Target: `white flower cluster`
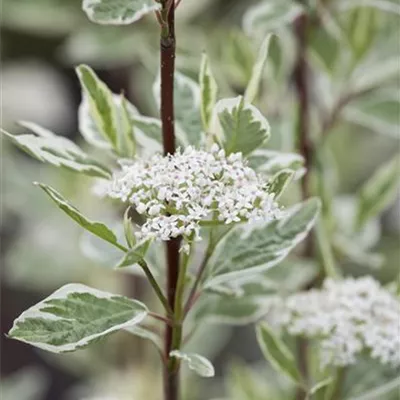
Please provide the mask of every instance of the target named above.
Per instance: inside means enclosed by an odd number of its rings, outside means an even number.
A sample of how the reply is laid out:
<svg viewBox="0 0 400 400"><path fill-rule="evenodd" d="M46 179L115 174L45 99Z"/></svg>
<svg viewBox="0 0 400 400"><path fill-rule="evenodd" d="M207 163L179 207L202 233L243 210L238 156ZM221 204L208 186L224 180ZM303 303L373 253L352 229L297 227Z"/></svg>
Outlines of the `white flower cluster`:
<svg viewBox="0 0 400 400"><path fill-rule="evenodd" d="M320 359L322 368L328 365L343 366L354 364L359 354L367 350L371 357L379 360L382 364L386 364L396 367L400 365L400 301L392 294L381 287L379 283L369 276L357 279L349 278L342 281L326 280L322 288L292 295L278 305L277 303L270 316L275 324L285 329L292 335L300 335L310 338L320 340Z"/></svg>
<svg viewBox="0 0 400 400"><path fill-rule="evenodd" d="M268 184L243 162L241 153L227 155L214 144L210 152L188 148L182 152L178 150L174 155L164 156L156 154L149 161L141 160L122 166L122 171L115 174L108 191L109 196L132 204L138 212L147 218L138 235L140 239L156 238L164 241L182 235L186 240L199 239L200 222L211 223L226 223L272 219L282 214L274 200L274 195L268 192Z"/></svg>

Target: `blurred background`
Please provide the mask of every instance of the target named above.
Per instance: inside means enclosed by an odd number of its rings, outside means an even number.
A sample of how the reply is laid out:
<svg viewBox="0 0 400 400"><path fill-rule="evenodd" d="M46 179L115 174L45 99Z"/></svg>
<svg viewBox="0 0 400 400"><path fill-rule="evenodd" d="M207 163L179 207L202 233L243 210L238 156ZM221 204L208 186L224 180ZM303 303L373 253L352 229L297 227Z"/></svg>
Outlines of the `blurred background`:
<svg viewBox="0 0 400 400"><path fill-rule="evenodd" d="M86 235L41 194L31 183L36 180L51 184L91 217L116 222L120 211L94 197L89 179L45 165L33 160L2 139L1 162L1 400L159 399L158 358L150 344L143 343L125 333L119 333L89 349L62 356L45 353L5 337L15 318L24 310L68 282L79 282L102 289L139 297L149 296L148 289L139 277L111 271L115 254ZM399 151L400 85L400 45L399 10L379 9L369 2L311 1L314 11L308 34L307 60L311 71L309 84L312 95L312 135L325 140L318 153L323 162L324 194L333 205L335 226L330 235L335 256L345 274L373 274L384 284L397 278L399 264L400 201L398 196L382 213L370 220L361 233L354 233L348 223L360 189L379 167ZM113 91L125 93L142 114L157 116L151 88L158 71L158 27L152 15L132 26L120 28L94 25L86 19L79 0L3 0L1 26L2 87L1 126L13 134L26 133L15 121L28 119L77 142L90 152L79 133L77 111L82 97L74 68L79 63L89 63ZM296 99L292 81L297 42L293 29L294 15L278 9L273 16L259 7L274 1L212 0L183 0L177 11L177 69L197 80L202 49L207 51L220 89L220 97L243 94L261 41L267 32L275 31L279 37L273 39L257 105L271 122L273 136L267 147L287 151L296 151ZM272 372L268 376L258 372L261 356L254 338L254 327L212 326L200 332L190 343L198 352L212 359L217 369L217 379L205 382L196 380L188 398L199 399L228 396L234 389L245 377L254 395L231 398L261 400L268 387L271 399L288 398L286 388ZM314 260L308 260L311 266L295 273L294 286L298 288L317 274ZM284 196L288 204L299 196L296 187ZM283 268L278 280L287 281L295 272ZM398 7L398 2L386 1L389 6ZM318 182L313 190L318 194ZM261 371L267 367L261 362Z"/></svg>

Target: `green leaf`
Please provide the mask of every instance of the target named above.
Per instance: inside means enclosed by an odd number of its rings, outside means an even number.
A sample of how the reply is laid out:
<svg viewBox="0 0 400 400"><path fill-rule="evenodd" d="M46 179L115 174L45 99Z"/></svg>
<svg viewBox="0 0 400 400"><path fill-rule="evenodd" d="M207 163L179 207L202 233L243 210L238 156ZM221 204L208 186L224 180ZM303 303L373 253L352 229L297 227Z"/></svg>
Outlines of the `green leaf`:
<svg viewBox="0 0 400 400"><path fill-rule="evenodd" d="M249 166L258 172L268 176L272 176L284 169L292 170L296 172L295 178L299 178L302 174L304 169L304 159L300 154L292 153L285 153L273 150L259 149L253 152L248 158Z"/></svg>
<svg viewBox="0 0 400 400"><path fill-rule="evenodd" d="M62 210L71 218L81 226L93 234L110 243L124 251L126 251L125 247L119 244L116 236L107 226L102 223L92 221L88 219L77 209L64 198L63 198L61 194L49 186L42 183L34 183L43 189L49 196L58 206Z"/></svg>
<svg viewBox="0 0 400 400"><path fill-rule="evenodd" d="M269 48L270 43L272 35L268 34L263 41L260 47L256 61L253 67L252 74L244 95L244 99L249 103L253 103L257 96L260 88L260 84L262 79L263 70L267 60Z"/></svg>
<svg viewBox="0 0 400 400"><path fill-rule="evenodd" d="M283 219L266 222L238 225L229 232L218 244L209 261L207 268L207 276L205 282L205 287L210 288L223 283L233 281L239 282L269 269L281 262L295 246L303 240L313 226L320 209L320 200L313 198L294 206L287 210Z"/></svg>
<svg viewBox="0 0 400 400"><path fill-rule="evenodd" d="M356 60L359 60L366 54L374 40L377 28L377 15L375 9L368 7L360 7L353 9L350 13L348 38L349 36L349 42L353 51Z"/></svg>
<svg viewBox="0 0 400 400"><path fill-rule="evenodd" d="M263 323L256 326L257 341L265 357L277 371L283 373L296 384L303 386L301 375L297 368L295 359L282 340L274 334L267 324Z"/></svg>
<svg viewBox="0 0 400 400"><path fill-rule="evenodd" d="M96 121L96 111L91 105L91 103L83 88L82 101L78 110L79 128L81 134L88 143L99 148L110 150L114 148L121 156L128 157L132 156L132 149L135 150L135 133L132 124L132 120L139 115L136 108L121 95L114 94L108 91L104 83L99 81L100 86L106 88L104 93L107 98L108 105L113 109L110 111L114 119L112 123L116 130L117 140L116 144L111 143L107 136L102 132L102 124Z"/></svg>
<svg viewBox="0 0 400 400"><path fill-rule="evenodd" d="M343 111L343 116L347 121L360 126L364 128L396 139L400 139L400 132L398 128L400 121L400 95L399 91L389 89L391 90L374 90L371 94L355 100L350 103Z"/></svg>
<svg viewBox="0 0 400 400"><path fill-rule="evenodd" d="M125 239L128 246L131 250L136 244L136 238L134 234L132 223L132 219L130 215L131 211L132 213L132 208L128 207L125 212L124 215L124 223L123 221Z"/></svg>
<svg viewBox="0 0 400 400"><path fill-rule="evenodd" d="M200 297L191 313L194 325L198 324L209 323L233 325L245 325L256 322L265 314L268 307L269 301L273 301L277 296L286 296L290 293L298 291L314 278L315 278L319 270L319 266L308 261L300 260L286 260L278 268L267 271L261 274L256 274L243 280L236 281L231 281L225 284L217 285L206 289L206 295ZM297 272L301 270L301 275Z"/></svg>
<svg viewBox="0 0 400 400"><path fill-rule="evenodd" d="M137 115L132 118L135 131L135 136L139 147L139 151L140 155L144 158L150 157L152 155L157 152L162 152L163 147L162 142L162 129L161 120L154 118Z"/></svg>
<svg viewBox="0 0 400 400"><path fill-rule="evenodd" d="M213 109L217 100L217 95L218 89L217 84L213 75L210 67L209 62L207 55L203 53L201 62L199 78L200 87L201 95L201 114L203 125L204 130L207 131L210 123Z"/></svg>
<svg viewBox="0 0 400 400"><path fill-rule="evenodd" d="M28 134L15 136L3 130L0 131L5 135L17 146L35 158L43 162L46 162L57 167L63 167L70 170L92 176L106 178L110 178L111 174L109 169L90 157L70 140L66 138L57 135L48 130L30 122L20 122L20 125L32 131L35 134Z"/></svg>
<svg viewBox="0 0 400 400"><path fill-rule="evenodd" d="M179 72L175 72L174 81L174 107L175 117L178 133L177 131L177 136L181 130L185 135L181 134L181 140L184 145L199 145L203 140L201 112L201 99L200 86L192 79ZM153 94L158 108L160 108L161 101L160 96L160 90L161 84L160 77L159 75L153 86Z"/></svg>
<svg viewBox="0 0 400 400"><path fill-rule="evenodd" d="M393 54L397 49L396 48L391 51L391 54L381 54L383 55L378 54L372 59L368 60L357 67L349 81L350 81L354 93L361 92L365 92L372 89L381 87L386 82L393 80L399 79L400 74L400 70L398 67L399 54Z"/></svg>
<svg viewBox="0 0 400 400"><path fill-rule="evenodd" d="M159 335L144 327L139 325L134 325L136 326L130 326L124 329L126 331L130 333L143 339L145 339L151 341L156 347L161 349L162 347L162 341Z"/></svg>
<svg viewBox="0 0 400 400"><path fill-rule="evenodd" d="M270 127L268 122L256 107L245 102L242 96L234 98L220 100L216 105L213 111L213 115L211 131L216 133L218 139L222 142L225 149L228 154L236 152L241 152L245 155L249 154L260 146L270 138Z"/></svg>
<svg viewBox="0 0 400 400"><path fill-rule="evenodd" d="M214 368L210 361L204 357L200 355L192 353L184 353L178 350L174 350L170 352L170 357L174 357L186 363L188 367L199 375L203 377L213 377L215 374Z"/></svg>
<svg viewBox="0 0 400 400"><path fill-rule="evenodd" d="M147 242L143 242L136 244L136 246L128 251L121 260L116 267L117 268L121 268L135 265L136 264L144 259L150 243L149 241L145 241Z"/></svg>
<svg viewBox="0 0 400 400"><path fill-rule="evenodd" d="M359 229L371 218L377 215L385 209L394 199L397 193L400 180L399 176L400 168L400 158L397 156L379 168L369 180L364 185L361 190L359 195L358 212L356 220L356 227Z"/></svg>
<svg viewBox="0 0 400 400"><path fill-rule="evenodd" d="M101 24L124 25L135 22L145 15L159 9L160 8L160 4L153 0L83 0L83 9L91 21Z"/></svg>
<svg viewBox="0 0 400 400"><path fill-rule="evenodd" d="M378 400L385 399L385 396L396 391L398 394L398 390L400 387L400 376L388 382L358 396L352 397L345 400Z"/></svg>
<svg viewBox="0 0 400 400"><path fill-rule="evenodd" d="M269 192L275 194L275 199L278 199L280 196L285 190L290 183L294 175L294 172L290 170L283 170L274 175L269 183Z"/></svg>
<svg viewBox="0 0 400 400"><path fill-rule="evenodd" d="M303 8L298 3L284 0L273 2L262 2L252 7L250 7L244 16L243 21L243 29L248 35L255 36L264 36L268 33L279 30L290 24L303 12Z"/></svg>
<svg viewBox="0 0 400 400"><path fill-rule="evenodd" d="M97 129L101 133L105 139L111 143L114 148L117 148L118 135L116 123L117 117L112 93L104 83L99 80L97 76L91 68L85 65L81 65L77 67L76 71L80 81L84 95L87 97L90 109L90 113Z"/></svg>
<svg viewBox="0 0 400 400"><path fill-rule="evenodd" d="M334 380L333 379L332 377L329 377L317 383L307 392L307 396L305 400L311 400L313 396L319 392L320 390L325 388L331 384L332 384Z"/></svg>
<svg viewBox="0 0 400 400"><path fill-rule="evenodd" d="M86 346L98 339L123 328L135 325L144 319L147 313L147 309L145 305L135 300L101 291L79 284L67 284L42 301L21 314L17 319L9 333L10 337L51 352L59 353L77 350Z"/></svg>
<svg viewBox="0 0 400 400"><path fill-rule="evenodd" d="M346 0L340 0L338 6L341 11L345 11L349 9L361 7L370 7L380 11L391 13L395 14L400 16L400 6L397 1L391 0L353 0L350 2Z"/></svg>

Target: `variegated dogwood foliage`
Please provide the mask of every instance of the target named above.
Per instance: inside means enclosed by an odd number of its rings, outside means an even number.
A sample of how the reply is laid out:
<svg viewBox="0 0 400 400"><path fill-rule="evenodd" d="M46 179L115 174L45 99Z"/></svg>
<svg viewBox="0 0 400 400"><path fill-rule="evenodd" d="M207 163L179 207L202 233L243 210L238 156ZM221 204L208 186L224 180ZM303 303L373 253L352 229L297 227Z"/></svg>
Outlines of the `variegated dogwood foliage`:
<svg viewBox="0 0 400 400"><path fill-rule="evenodd" d="M316 198L284 209L282 218L266 222L229 224L225 226L222 222L201 228L208 243L206 252L198 243L198 257L192 257L186 282L193 281L196 264L200 261L205 272L197 289L201 299L188 315L192 325L221 318L221 322L235 325L252 322L261 315L263 305L270 295L280 290L269 276L269 270L273 267L279 268L284 259L306 236L313 226L321 206ZM218 87L207 55L203 55L198 82L179 72L175 76L175 107L177 143L183 149L190 145L197 149L209 150L216 145L228 156L233 153L242 153L246 164L267 180L270 192L278 199L291 181L300 177L304 171L302 156L268 149L268 140L273 133L266 118L252 103L257 94L270 40L268 35L261 47L245 95L231 98L218 98ZM39 161L95 178L97 187L106 185L113 172L117 170L117 162L128 163L135 159L146 159L162 151L161 120L156 116L144 116L121 94L113 93L88 65L80 65L75 69L82 89L82 101L78 111L80 132L85 143L85 151L74 143L31 122L21 122L21 126L30 133L13 135L3 131L9 140ZM70 284L59 289L44 300L21 314L10 331L9 337L55 353L78 350L116 331L125 330L137 336L150 340L158 347L160 341L158 335L148 330L144 322L153 315L144 304L139 301L76 284ZM54 189L43 183L36 183L61 210L91 234L113 246L120 252L120 262L114 267L140 269L156 278L160 286L164 283L165 265L158 262L160 247L156 242L136 243L135 227L144 221L136 220L135 211L129 207L120 222L121 230L125 232L125 241L103 222L92 221ZM157 9L160 5L152 0L128 0L111 2L104 0L84 0L83 7L90 20L103 24L128 24ZM171 355L204 377L214 376L214 370L210 362L197 354L174 351ZM157 77L153 89L155 104L160 105L160 81ZM103 155L100 160L91 155L93 151Z"/></svg>

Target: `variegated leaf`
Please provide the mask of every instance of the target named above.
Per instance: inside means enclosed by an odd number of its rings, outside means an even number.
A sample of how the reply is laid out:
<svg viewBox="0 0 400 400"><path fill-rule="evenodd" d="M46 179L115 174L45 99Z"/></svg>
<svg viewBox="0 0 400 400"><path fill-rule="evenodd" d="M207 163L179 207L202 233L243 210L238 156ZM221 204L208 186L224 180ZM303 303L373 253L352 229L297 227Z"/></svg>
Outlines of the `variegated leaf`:
<svg viewBox="0 0 400 400"><path fill-rule="evenodd" d="M77 350L86 346L92 342L109 334L124 328L136 325L144 319L147 314L147 309L145 305L137 301L124 297L101 291L79 284L68 284L55 292L44 300L24 312L18 317L9 333L10 337L48 351L59 353Z"/></svg>
<svg viewBox="0 0 400 400"><path fill-rule="evenodd" d="M206 132L208 130L212 114L213 109L217 100L217 95L218 89L217 84L213 75L210 67L209 62L207 55L203 53L201 62L199 79L201 95L201 114L203 123L203 127Z"/></svg>
<svg viewBox="0 0 400 400"><path fill-rule="evenodd" d="M213 377L215 374L214 368L210 361L204 357L200 355L192 353L186 353L176 350L170 352L170 356L181 360L187 364L188 368L192 370L202 377Z"/></svg>
<svg viewBox="0 0 400 400"><path fill-rule="evenodd" d="M145 15L159 9L161 4L153 0L83 0L83 9L91 21L101 24L122 25L130 24L135 22Z"/></svg>
<svg viewBox="0 0 400 400"><path fill-rule="evenodd" d="M35 158L43 162L46 162L57 167L63 167L73 171L96 177L108 178L112 175L109 169L93 159L70 140L55 134L48 130L30 122L20 122L21 125L35 134L12 135L2 129L2 131L14 144Z"/></svg>
<svg viewBox="0 0 400 400"><path fill-rule="evenodd" d="M276 265L284 259L292 249L304 239L314 224L320 209L320 201L314 198L294 206L286 211L285 217L280 220L250 224L238 225L227 234L218 244L208 264L205 284L206 288L214 287L223 283L248 279L251 276L267 270Z"/></svg>
<svg viewBox="0 0 400 400"><path fill-rule="evenodd" d="M204 133L203 133L201 115L201 97L199 85L192 79L179 72L175 72L174 91L174 107L177 130L177 136L181 130L185 135L181 135L181 141L183 145L194 145L196 146L203 142ZM160 109L160 89L161 85L159 75L153 86L153 94L157 105Z"/></svg>

